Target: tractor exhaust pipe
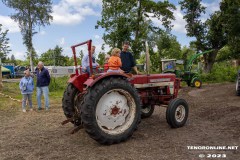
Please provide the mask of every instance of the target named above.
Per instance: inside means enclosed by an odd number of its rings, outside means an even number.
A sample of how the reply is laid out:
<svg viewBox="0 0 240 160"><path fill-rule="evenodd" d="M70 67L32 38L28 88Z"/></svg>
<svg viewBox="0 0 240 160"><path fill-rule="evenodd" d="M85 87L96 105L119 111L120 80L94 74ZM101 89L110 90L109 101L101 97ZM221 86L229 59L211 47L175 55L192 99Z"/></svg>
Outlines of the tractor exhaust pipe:
<svg viewBox="0 0 240 160"><path fill-rule="evenodd" d="M145 55L146 59L146 67L147 75L151 74L150 73L150 61L149 50L149 46L147 41L145 41L146 51L146 57Z"/></svg>

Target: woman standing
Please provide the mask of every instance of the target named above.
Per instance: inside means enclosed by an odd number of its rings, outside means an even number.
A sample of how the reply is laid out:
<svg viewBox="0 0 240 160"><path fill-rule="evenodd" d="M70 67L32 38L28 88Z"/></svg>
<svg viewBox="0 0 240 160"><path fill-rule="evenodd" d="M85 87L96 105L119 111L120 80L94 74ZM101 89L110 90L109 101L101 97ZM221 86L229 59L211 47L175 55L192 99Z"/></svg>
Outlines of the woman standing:
<svg viewBox="0 0 240 160"><path fill-rule="evenodd" d="M33 111L32 104L32 95L34 88L34 84L33 79L30 75L30 71L29 70L25 70L24 72L25 76L21 79L19 86L20 89L23 96L22 103L22 108L23 112L26 112L26 102L28 98L28 102L30 110L31 111Z"/></svg>

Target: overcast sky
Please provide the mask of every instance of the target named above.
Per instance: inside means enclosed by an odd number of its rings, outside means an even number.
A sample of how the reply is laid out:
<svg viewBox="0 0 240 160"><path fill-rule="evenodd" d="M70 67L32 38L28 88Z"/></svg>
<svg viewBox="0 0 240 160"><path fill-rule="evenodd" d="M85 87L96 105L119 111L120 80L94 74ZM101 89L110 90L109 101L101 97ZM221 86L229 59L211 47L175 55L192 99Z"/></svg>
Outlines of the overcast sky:
<svg viewBox="0 0 240 160"><path fill-rule="evenodd" d="M105 30L101 29L95 29L96 22L101 19L101 12L102 0L53 0L53 21L50 26L42 27L38 30L38 34L34 35L33 41L34 47L39 56L50 48L54 48L57 44L64 49L63 54L65 55L72 56L72 54L70 46L77 43L91 39L93 40L93 44L97 47L96 53L101 52L101 46L103 43L102 36ZM0 1L0 25L1 23L5 29L9 29L8 37L10 38L10 46L12 50L9 56L10 57L13 53L17 60L18 59L24 60L26 55L26 48L23 44L22 37L17 24L9 17L15 11L8 8ZM175 26L172 29L172 33L176 36L181 45L188 45L192 38L187 37L185 27L186 23L183 19L183 15L180 10L180 5L179 7L178 1L170 0L170 2L176 5L177 10L174 11L174 15L176 20L171 23ZM203 0L203 5L207 7L206 14L201 18L205 21L208 18L210 14L219 9L219 2L222 0ZM161 25L161 23L157 20L153 20L156 25ZM84 50L86 48L79 48ZM108 51L108 48L105 49Z"/></svg>

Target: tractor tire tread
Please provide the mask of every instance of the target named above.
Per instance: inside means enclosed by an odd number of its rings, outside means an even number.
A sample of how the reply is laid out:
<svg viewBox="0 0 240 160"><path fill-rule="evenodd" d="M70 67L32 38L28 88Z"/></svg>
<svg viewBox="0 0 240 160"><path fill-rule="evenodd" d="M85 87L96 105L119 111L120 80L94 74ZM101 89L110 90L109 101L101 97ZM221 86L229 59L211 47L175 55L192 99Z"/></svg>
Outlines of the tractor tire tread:
<svg viewBox="0 0 240 160"><path fill-rule="evenodd" d="M109 145L119 143L124 141L131 137L133 133L136 129L138 124L141 118L140 99L136 90L129 82L122 78L115 78L111 77L103 80L94 85L92 88L88 88L88 93L84 95L84 99L82 109L82 113L81 117L85 130L89 135L91 138L95 140L101 144ZM136 116L133 123L132 124L127 131L119 135L115 135L113 136L108 134L101 130L97 123L95 115L95 111L97 104L98 101L101 97L103 95L110 89L116 87L114 86L120 87L124 89L132 90L132 94L134 97L136 105Z"/></svg>

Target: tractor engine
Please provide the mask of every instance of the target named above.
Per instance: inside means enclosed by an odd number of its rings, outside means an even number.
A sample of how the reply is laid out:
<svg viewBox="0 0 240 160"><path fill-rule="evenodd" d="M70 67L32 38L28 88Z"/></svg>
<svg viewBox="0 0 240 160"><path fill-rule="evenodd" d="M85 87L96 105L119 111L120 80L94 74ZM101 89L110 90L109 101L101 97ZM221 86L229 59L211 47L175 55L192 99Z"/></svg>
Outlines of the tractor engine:
<svg viewBox="0 0 240 160"><path fill-rule="evenodd" d="M141 99L142 106L153 105L157 105L168 104L170 100L177 97L179 87L180 83L180 80L176 78L177 77L173 74L156 74L152 75L136 75L131 82L137 90Z"/></svg>

